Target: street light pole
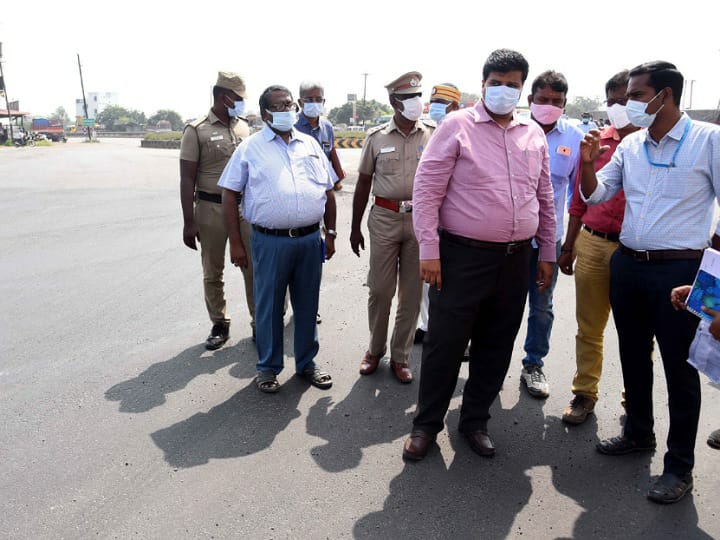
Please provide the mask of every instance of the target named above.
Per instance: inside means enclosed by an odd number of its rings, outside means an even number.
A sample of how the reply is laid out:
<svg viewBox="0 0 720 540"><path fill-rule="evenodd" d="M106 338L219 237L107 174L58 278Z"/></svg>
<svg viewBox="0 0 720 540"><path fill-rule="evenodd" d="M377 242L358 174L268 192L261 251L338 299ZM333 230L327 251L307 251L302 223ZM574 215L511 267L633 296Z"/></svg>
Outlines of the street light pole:
<svg viewBox="0 0 720 540"><path fill-rule="evenodd" d="M367 78L369 74L370 73L362 73L362 74L364 77L363 99L363 104L365 104L366 98L366 88Z"/></svg>
<svg viewBox="0 0 720 540"><path fill-rule="evenodd" d="M8 115L8 121L10 136L10 140L14 141L12 125L12 120L9 108L9 101L2 66L2 44L0 41L0 81L2 81L2 89L5 99L6 107L6 111Z"/></svg>

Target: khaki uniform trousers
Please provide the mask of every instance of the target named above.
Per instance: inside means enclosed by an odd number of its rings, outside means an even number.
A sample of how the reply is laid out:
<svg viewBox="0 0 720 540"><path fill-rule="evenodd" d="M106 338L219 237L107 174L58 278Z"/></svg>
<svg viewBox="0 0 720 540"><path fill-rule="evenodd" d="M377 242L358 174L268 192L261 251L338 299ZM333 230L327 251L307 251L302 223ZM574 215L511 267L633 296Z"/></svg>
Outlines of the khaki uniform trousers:
<svg viewBox="0 0 720 540"><path fill-rule="evenodd" d="M610 261L612 254L618 249L618 243L592 235L582 228L575 243L576 256L575 275L576 303L576 316L578 327L576 338L576 358L577 370L573 380L572 389L573 394L584 396L596 402L598 398L598 387L602 371L604 331L610 314Z"/></svg>
<svg viewBox="0 0 720 540"><path fill-rule="evenodd" d="M199 229L201 258L203 268L205 301L209 316L213 323L224 322L229 324L230 320L226 315L226 305L223 276L225 261L225 256L228 237L224 219L222 204L202 200L198 200L195 204L195 220ZM251 327L255 326L255 309L253 291L253 274L251 252L251 225L240 215L240 231L247 255L249 263L247 268L241 269L243 274L248 311L251 317Z"/></svg>
<svg viewBox="0 0 720 540"><path fill-rule="evenodd" d="M387 349L388 327L392 301L397 287L398 299L394 328L391 340L391 360L400 363L407 363L410 353L420 307L422 284L419 271L419 249L413 229L412 213L399 213L373 205L370 211L368 222L370 242L370 265L367 283L369 288L368 312L370 336L369 351L371 355L384 355Z"/></svg>

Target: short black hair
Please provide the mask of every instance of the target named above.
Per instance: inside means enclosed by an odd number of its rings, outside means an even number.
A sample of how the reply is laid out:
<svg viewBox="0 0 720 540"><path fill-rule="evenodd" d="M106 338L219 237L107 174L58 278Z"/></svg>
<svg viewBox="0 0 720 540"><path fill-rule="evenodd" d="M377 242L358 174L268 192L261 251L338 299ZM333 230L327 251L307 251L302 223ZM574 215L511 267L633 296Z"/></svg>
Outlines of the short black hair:
<svg viewBox="0 0 720 540"><path fill-rule="evenodd" d="M629 70L624 70L617 73L606 82L605 89L606 97L609 92L617 90L621 88L627 87L629 80Z"/></svg>
<svg viewBox="0 0 720 540"><path fill-rule="evenodd" d="M483 67L483 80L486 80L491 72L507 73L511 71L522 71L522 82L524 83L527 78L529 71L529 65L526 59L518 52L508 49L497 49L490 54Z"/></svg>
<svg viewBox="0 0 720 540"><path fill-rule="evenodd" d="M568 84L566 78L562 73L551 70L547 70L539 75L532 83L531 91L531 95L535 94L536 90L545 88L549 86L553 91L560 92L567 94L568 88Z"/></svg>
<svg viewBox="0 0 720 540"><path fill-rule="evenodd" d="M654 89L658 94L663 88L670 87L673 92L673 98L676 106L680 106L684 80L683 75L679 72L674 64L663 61L653 61L639 65L629 71L629 78L645 74L649 74L648 85Z"/></svg>
<svg viewBox="0 0 720 540"><path fill-rule="evenodd" d="M272 93L277 91L281 91L287 93L292 100L292 95L291 91L287 88L283 86L279 85L273 85L266 88L262 93L259 99L259 106L261 111L267 109L269 106L270 98Z"/></svg>

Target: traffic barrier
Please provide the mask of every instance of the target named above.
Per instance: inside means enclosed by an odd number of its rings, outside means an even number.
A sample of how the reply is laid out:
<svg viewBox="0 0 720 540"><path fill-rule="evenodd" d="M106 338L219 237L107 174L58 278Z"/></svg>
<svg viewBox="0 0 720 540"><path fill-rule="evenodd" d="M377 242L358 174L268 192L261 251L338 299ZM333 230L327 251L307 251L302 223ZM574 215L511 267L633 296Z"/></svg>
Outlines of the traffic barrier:
<svg viewBox="0 0 720 540"><path fill-rule="evenodd" d="M364 144L364 138L356 137L346 137L342 138L335 138L335 148L346 149L354 148L357 149L362 148Z"/></svg>

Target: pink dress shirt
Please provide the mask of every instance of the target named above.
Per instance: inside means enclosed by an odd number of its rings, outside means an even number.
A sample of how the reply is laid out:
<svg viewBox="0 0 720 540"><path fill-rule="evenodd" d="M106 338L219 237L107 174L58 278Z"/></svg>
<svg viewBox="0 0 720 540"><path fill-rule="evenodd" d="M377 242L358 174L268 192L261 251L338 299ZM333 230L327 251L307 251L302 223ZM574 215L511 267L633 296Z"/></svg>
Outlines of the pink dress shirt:
<svg viewBox="0 0 720 540"><path fill-rule="evenodd" d="M535 122L515 116L507 128L503 128L489 116L481 100L474 107L450 114L435 131L419 163L414 182L413 201L413 222L422 260L440 259L438 227L460 236L483 241L507 243L535 238L539 248L539 261L556 261L555 233L556 223L546 138L541 128Z"/></svg>

